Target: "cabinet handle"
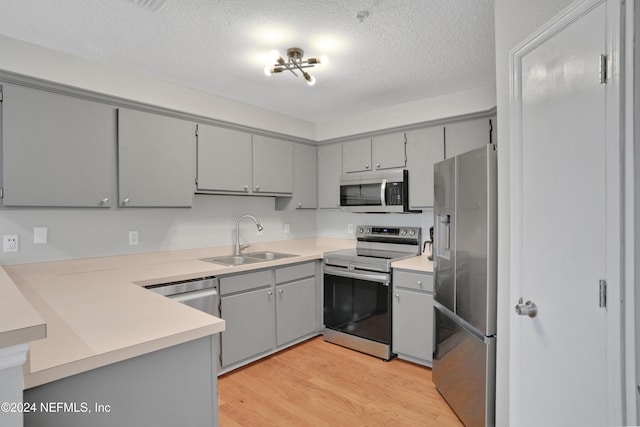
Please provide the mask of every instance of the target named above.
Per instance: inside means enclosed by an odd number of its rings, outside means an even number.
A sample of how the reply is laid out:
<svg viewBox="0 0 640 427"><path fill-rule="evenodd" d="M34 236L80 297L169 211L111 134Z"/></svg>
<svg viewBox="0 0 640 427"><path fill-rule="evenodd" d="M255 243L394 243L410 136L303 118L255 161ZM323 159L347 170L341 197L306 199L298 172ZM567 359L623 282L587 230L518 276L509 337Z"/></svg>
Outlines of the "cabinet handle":
<svg viewBox="0 0 640 427"><path fill-rule="evenodd" d="M109 198L107 197L105 197L101 199L100 203L101 205L105 205L109 202Z"/></svg>
<svg viewBox="0 0 640 427"><path fill-rule="evenodd" d="M249 186L248 185L244 185L244 191L247 192L249 188Z"/></svg>
<svg viewBox="0 0 640 427"><path fill-rule="evenodd" d="M365 169L369 169L370 168L369 164L366 164L364 165Z"/></svg>
<svg viewBox="0 0 640 427"><path fill-rule="evenodd" d="M418 279L417 284L419 287L422 287L422 283L420 279L419 281Z"/></svg>
<svg viewBox="0 0 640 427"><path fill-rule="evenodd" d="M268 293L269 296L273 295L273 293L274 292L270 291Z"/></svg>
<svg viewBox="0 0 640 427"><path fill-rule="evenodd" d="M399 299L399 294L396 293L395 295L396 299Z"/></svg>
<svg viewBox="0 0 640 427"><path fill-rule="evenodd" d="M297 206L298 208L302 208L302 203L298 203Z"/></svg>
<svg viewBox="0 0 640 427"><path fill-rule="evenodd" d="M259 191L260 187L259 185L256 185L255 188L256 191Z"/></svg>
<svg viewBox="0 0 640 427"><path fill-rule="evenodd" d="M122 202L122 204L123 206L128 204L130 201L130 199L129 198L125 198Z"/></svg>
<svg viewBox="0 0 640 427"><path fill-rule="evenodd" d="M380 163L377 163L376 166L378 169L382 166L381 165Z"/></svg>
<svg viewBox="0 0 640 427"><path fill-rule="evenodd" d="M283 290L282 289L278 291L280 294L283 294Z"/></svg>

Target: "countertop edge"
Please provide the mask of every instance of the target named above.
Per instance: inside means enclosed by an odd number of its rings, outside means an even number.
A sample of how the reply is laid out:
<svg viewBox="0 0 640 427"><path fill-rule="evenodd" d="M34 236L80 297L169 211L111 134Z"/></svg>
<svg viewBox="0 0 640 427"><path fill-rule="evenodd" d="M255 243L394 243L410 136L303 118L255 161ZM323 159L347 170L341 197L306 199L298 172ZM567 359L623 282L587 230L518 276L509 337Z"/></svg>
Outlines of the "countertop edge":
<svg viewBox="0 0 640 427"><path fill-rule="evenodd" d="M85 372L164 349L194 340L222 332L225 328L225 324L224 320L212 317L215 321L210 325L205 326L176 334L142 343L106 353L100 354L76 361L31 373L24 373L24 390L28 389Z"/></svg>

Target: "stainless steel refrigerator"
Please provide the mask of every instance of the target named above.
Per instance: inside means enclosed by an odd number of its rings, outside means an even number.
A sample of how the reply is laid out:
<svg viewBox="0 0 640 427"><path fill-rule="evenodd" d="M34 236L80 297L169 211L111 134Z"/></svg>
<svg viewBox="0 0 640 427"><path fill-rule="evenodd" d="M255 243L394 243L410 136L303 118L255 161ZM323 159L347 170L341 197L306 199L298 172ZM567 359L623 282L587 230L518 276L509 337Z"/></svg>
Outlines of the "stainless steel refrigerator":
<svg viewBox="0 0 640 427"><path fill-rule="evenodd" d="M435 189L434 222L434 287L435 345L432 376L438 390L466 426L491 426L495 424L495 391L497 224L497 175L495 146L491 144L434 164Z"/></svg>

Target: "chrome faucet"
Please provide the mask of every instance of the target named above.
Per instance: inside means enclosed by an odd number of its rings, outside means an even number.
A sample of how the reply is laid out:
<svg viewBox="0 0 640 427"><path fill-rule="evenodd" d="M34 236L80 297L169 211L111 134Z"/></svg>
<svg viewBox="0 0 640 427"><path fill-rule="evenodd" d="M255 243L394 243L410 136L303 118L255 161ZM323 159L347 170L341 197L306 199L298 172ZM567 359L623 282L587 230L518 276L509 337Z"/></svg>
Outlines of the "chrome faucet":
<svg viewBox="0 0 640 427"><path fill-rule="evenodd" d="M241 254L240 244L239 237L239 225L242 220L246 218L248 218L252 219L255 223L258 231L262 231L263 227L260 223L254 216L250 215L246 214L248 215L243 215L239 217L236 223L236 235L235 250L234 255L236 256L240 256Z"/></svg>

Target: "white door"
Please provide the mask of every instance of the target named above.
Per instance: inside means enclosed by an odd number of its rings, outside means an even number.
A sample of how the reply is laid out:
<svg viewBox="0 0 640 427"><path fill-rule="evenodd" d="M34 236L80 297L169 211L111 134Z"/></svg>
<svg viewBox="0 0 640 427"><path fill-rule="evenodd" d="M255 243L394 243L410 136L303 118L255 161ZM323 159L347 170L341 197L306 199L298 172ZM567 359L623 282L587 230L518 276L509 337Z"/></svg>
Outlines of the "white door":
<svg viewBox="0 0 640 427"><path fill-rule="evenodd" d="M589 1L578 6L531 38L513 53L512 77L515 84L512 99L513 133L511 177L512 229L511 254L512 262L510 368L511 424L519 426L603 426L618 422L621 418L611 409L617 405L612 397L612 373L615 378L617 362L611 359L610 320L616 309L600 308L600 280L609 280L609 287L618 286L616 272L610 269L619 235L610 235L611 224L620 213L620 207L606 198L616 187L614 169L620 170L619 160L611 158L611 127L620 126L612 119L608 106L618 95L614 78L610 77L605 85L600 83L600 54L611 54L608 18L610 7L607 2ZM516 314L515 305L520 297L534 302L539 310L535 318Z"/></svg>

